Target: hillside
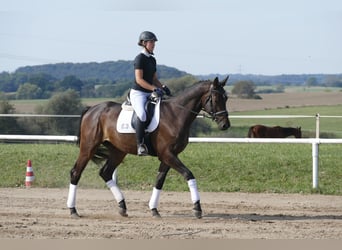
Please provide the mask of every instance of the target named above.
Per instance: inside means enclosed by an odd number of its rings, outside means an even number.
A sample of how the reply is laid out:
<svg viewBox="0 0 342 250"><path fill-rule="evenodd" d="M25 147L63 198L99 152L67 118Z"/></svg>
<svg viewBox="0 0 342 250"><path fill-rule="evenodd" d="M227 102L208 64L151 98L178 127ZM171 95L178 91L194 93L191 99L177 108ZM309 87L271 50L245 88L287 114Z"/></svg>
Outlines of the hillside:
<svg viewBox="0 0 342 250"><path fill-rule="evenodd" d="M82 80L94 79L101 80L109 80L113 81L124 80L133 80L134 75L133 72L133 61L128 61L121 60L117 61L111 61L99 63L95 62L83 63L65 63L49 64L34 66L27 66L18 68L14 73L35 74L39 74L43 73L51 76L57 79L62 79L67 76L73 75ZM162 65L158 65L158 70L159 78L165 79L182 77L188 73L179 70L175 68Z"/></svg>
<svg viewBox="0 0 342 250"><path fill-rule="evenodd" d="M100 63L96 62L82 63L62 63L20 67L13 74L19 73L32 75L35 74L46 74L60 80L67 76L72 75L82 80L86 80L90 79L115 81L122 80L133 80L133 61L124 60L110 61ZM230 74L230 83L234 83L238 81L252 81L257 85L272 85L276 84L291 85L304 85L309 78L314 78L317 85L323 85L329 81L337 79L342 79L342 74L326 75L328 74L286 74L267 76L269 75L245 74ZM164 65L158 65L158 74L161 79L177 78L189 74L189 73L176 68ZM212 79L217 76L221 78L225 77L229 72L226 74L195 75L199 79Z"/></svg>

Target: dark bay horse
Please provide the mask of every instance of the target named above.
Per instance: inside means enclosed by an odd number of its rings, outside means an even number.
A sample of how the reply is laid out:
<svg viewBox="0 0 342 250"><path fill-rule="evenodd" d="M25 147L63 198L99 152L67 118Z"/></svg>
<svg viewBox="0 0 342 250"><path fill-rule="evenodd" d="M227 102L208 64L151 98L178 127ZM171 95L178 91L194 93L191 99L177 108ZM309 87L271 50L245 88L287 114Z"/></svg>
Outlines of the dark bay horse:
<svg viewBox="0 0 342 250"><path fill-rule="evenodd" d="M294 128L290 127L283 127L277 126L273 127L269 127L262 125L254 125L249 128L248 135L249 138L285 138L290 136L294 136L296 138L302 138L301 127Z"/></svg>
<svg viewBox="0 0 342 250"><path fill-rule="evenodd" d="M190 127L192 123L201 110L205 111L217 124L220 130L224 130L229 129L230 125L226 103L228 98L224 89L228 77L221 82L216 78L212 81L201 81L186 89L178 95L162 101L160 104L160 123L156 130L150 133L150 144L153 150L149 150L153 156L157 156L160 161L159 170L149 203L149 207L154 217L160 217L157 207L159 202L159 198L165 179L170 168L174 169L184 177L188 184L192 201L194 205L193 209L196 217L201 218L202 212L196 180L193 174L178 158L178 154L184 150L188 143ZM80 150L79 155L73 167L70 172L70 181L67 205L70 211L72 217L79 217L76 208L76 195L77 185L86 166L89 160L103 159L105 162L101 168L99 174L105 182L113 194L115 199L118 203L119 210L119 214L123 216L128 216L124 195L119 188L116 181L116 174L115 170L127 154L137 155L137 148L135 134L131 133L130 134L120 133L116 130L116 125L119 114L122 108L121 104L113 102L104 102L89 108L82 113L80 124L79 146Z"/></svg>

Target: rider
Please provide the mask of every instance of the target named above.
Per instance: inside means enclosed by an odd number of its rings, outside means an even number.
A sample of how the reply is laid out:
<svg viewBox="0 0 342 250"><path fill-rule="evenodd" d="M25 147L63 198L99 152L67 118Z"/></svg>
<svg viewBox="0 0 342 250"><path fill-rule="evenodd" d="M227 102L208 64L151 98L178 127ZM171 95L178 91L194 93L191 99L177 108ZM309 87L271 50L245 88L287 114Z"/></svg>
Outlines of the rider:
<svg viewBox="0 0 342 250"><path fill-rule="evenodd" d="M156 41L158 41L156 35L149 31L145 31L140 34L138 44L140 46L144 49L136 57L134 61L135 82L134 86L130 89L130 98L132 106L135 111L138 118L136 124L137 153L139 156L148 155L148 150L144 142L145 130L146 113L144 108L145 104L152 92L155 92L159 97L163 97L164 91L167 95L171 95L170 91L167 86L161 84L157 77L156 71L157 71L156 63L156 59L154 58L153 53Z"/></svg>

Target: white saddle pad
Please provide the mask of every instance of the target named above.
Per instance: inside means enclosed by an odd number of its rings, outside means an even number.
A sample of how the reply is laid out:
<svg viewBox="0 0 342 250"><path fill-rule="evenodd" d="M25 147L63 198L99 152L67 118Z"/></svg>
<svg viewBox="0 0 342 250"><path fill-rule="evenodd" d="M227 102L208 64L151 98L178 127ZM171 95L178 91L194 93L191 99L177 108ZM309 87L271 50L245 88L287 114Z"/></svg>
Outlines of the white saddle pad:
<svg viewBox="0 0 342 250"><path fill-rule="evenodd" d="M133 108L127 108L123 103L122 108L122 109L119 115L116 128L119 133L135 133L135 129L132 127L131 122L133 114ZM160 99L156 104L154 115L149 125L146 129L145 131L149 132L153 132L157 127L159 123L160 115Z"/></svg>

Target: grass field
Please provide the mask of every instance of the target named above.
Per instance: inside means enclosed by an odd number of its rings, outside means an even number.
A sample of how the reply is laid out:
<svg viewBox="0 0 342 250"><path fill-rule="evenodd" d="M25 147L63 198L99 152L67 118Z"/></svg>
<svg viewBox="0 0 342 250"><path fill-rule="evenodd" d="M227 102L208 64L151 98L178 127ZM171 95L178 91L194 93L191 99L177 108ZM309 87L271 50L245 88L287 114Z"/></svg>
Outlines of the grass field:
<svg viewBox="0 0 342 250"><path fill-rule="evenodd" d="M341 155L342 145L337 144L333 145L321 144L320 149L320 159L319 190L312 190L312 168L311 145L305 144L237 144L191 143L180 156L181 160L190 168L196 177L201 191L209 191L230 192L234 191L249 192L303 193L319 192L325 194L342 195L342 172ZM69 181L69 172L78 154L78 147L72 144L0 144L1 150L1 157L0 168L3 172L0 176L0 187L19 187L24 185L27 159L31 160L36 179L33 186L38 187L51 187L55 188L68 187ZM154 184L159 164L157 158L145 157L127 156L119 169L119 184L123 189L140 190L151 190ZM93 188L105 188L105 184L98 175L99 167L91 162L84 172L80 182L80 187ZM177 172L171 169L165 184L165 190L174 191L184 191L188 190L186 183Z"/></svg>
<svg viewBox="0 0 342 250"><path fill-rule="evenodd" d="M314 117L304 118L258 118L251 118L247 119L237 118L232 118L232 122L235 126L239 127L244 126L250 126L254 124L262 124L270 126L274 126L278 125L280 126L301 127L303 132L303 137L315 137L316 123L316 119L315 114L319 113L320 117L320 137L342 138L342 105L336 105L332 106L319 106L301 107L281 109L266 110L262 110L239 112L235 112L230 115L301 115L305 116L309 115ZM340 118L336 118L324 117L325 116L341 116Z"/></svg>

